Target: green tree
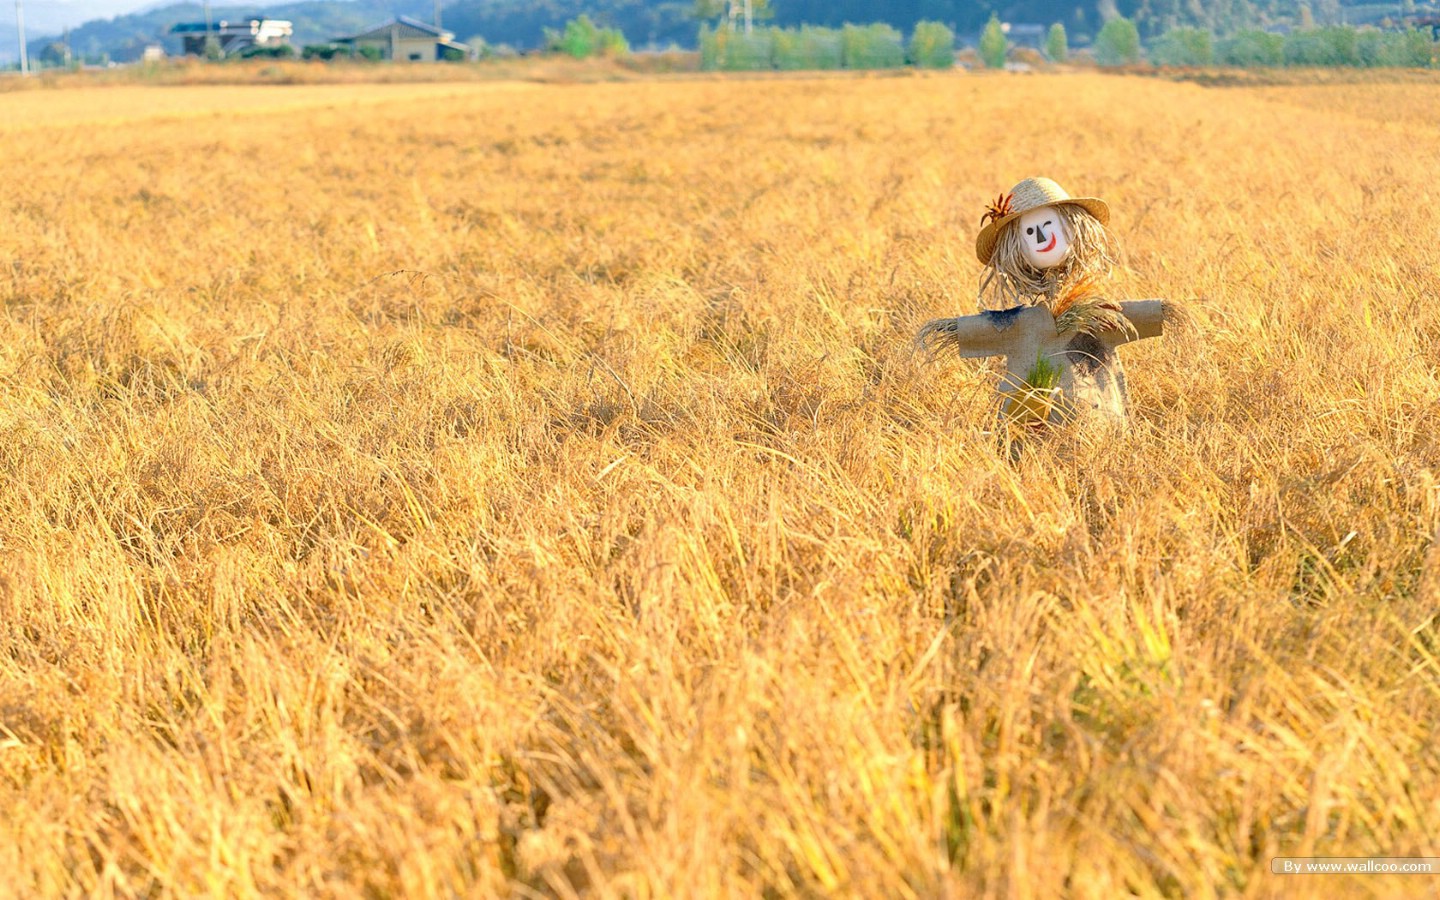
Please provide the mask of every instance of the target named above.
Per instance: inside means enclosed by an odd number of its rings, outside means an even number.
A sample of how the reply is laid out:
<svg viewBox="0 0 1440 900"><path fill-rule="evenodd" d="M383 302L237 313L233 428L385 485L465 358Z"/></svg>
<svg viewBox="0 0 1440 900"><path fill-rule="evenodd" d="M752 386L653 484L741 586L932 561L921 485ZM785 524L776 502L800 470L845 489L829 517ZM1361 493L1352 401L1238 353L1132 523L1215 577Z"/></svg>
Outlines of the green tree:
<svg viewBox="0 0 1440 900"><path fill-rule="evenodd" d="M1436 65L1436 46L1428 31L1423 32L1412 29L1396 35L1391 50L1393 56L1388 64L1409 67L1432 67Z"/></svg>
<svg viewBox="0 0 1440 900"><path fill-rule="evenodd" d="M562 32L557 32L553 29L544 29L546 50L565 53L577 59L584 59L595 55L610 56L623 56L629 52L628 42L620 29L610 28L600 29L587 15L583 14L567 22Z"/></svg>
<svg viewBox="0 0 1440 900"><path fill-rule="evenodd" d="M1283 37L1283 57L1285 65L1296 66L1357 66L1362 63L1357 31L1347 26L1327 26L1319 29L1295 31Z"/></svg>
<svg viewBox="0 0 1440 900"><path fill-rule="evenodd" d="M713 28L707 23L701 23L698 35L698 45L701 69L705 71L712 71L722 68L728 35L724 32Z"/></svg>
<svg viewBox="0 0 1440 900"><path fill-rule="evenodd" d="M1357 36L1357 54L1360 66L1369 67L1389 66L1399 64L1397 51L1403 40L1403 33L1392 32L1387 34L1374 29L1366 29Z"/></svg>
<svg viewBox="0 0 1440 900"><path fill-rule="evenodd" d="M901 34L891 26L881 23L864 26L846 25L841 31L845 67L851 69L870 69L893 68L904 65L905 53Z"/></svg>
<svg viewBox="0 0 1440 900"><path fill-rule="evenodd" d="M991 68L1003 68L1006 58L1007 40L1001 23L998 17L993 15L984 28L979 39L978 52L985 65Z"/></svg>
<svg viewBox="0 0 1440 900"><path fill-rule="evenodd" d="M562 33L551 44L551 49L559 51L578 59L582 59L593 55L598 48L599 30L587 15L582 15L567 22Z"/></svg>
<svg viewBox="0 0 1440 900"><path fill-rule="evenodd" d="M628 55L630 51L628 41L621 30L617 28L604 28L599 31L597 35L596 47L599 54L606 57L620 57Z"/></svg>
<svg viewBox="0 0 1440 900"><path fill-rule="evenodd" d="M954 32L948 27L938 22L920 21L914 28L908 50L908 56L911 63L917 67L932 68L947 68L954 65L955 52L954 45Z"/></svg>
<svg viewBox="0 0 1440 900"><path fill-rule="evenodd" d="M1047 34L1044 51L1047 58L1054 62L1060 63L1066 61L1068 57L1068 40L1064 25L1059 22L1052 24Z"/></svg>
<svg viewBox="0 0 1440 900"><path fill-rule="evenodd" d="M557 32L553 29L544 29L544 45L549 52L562 53L580 59L585 59L596 55L602 48L603 32L583 13L564 24L564 32Z"/></svg>
<svg viewBox="0 0 1440 900"><path fill-rule="evenodd" d="M238 54L241 59L290 59L295 57L297 52L293 46L288 44L276 44L278 45L252 46L244 49Z"/></svg>
<svg viewBox="0 0 1440 900"><path fill-rule="evenodd" d="M844 41L839 30L806 25L796 29L770 28L773 67L783 70L828 70L841 68L844 61Z"/></svg>
<svg viewBox="0 0 1440 900"><path fill-rule="evenodd" d="M302 59L309 60L316 59L327 61L350 54L351 50L343 45L329 44L309 44L302 47Z"/></svg>
<svg viewBox="0 0 1440 900"><path fill-rule="evenodd" d="M1133 22L1122 17L1116 17L1105 23L1096 38L1094 48L1096 60L1103 66L1114 66L1136 64L1140 58L1140 44L1138 31Z"/></svg>
<svg viewBox="0 0 1440 900"><path fill-rule="evenodd" d="M774 64L774 37L770 29L757 29L749 34L728 27L712 28L707 25L702 27L700 34L701 68L706 70L745 71L771 69Z"/></svg>
<svg viewBox="0 0 1440 900"><path fill-rule="evenodd" d="M799 49L807 61L807 68L826 70L842 69L844 60L844 46L842 33L836 29L804 25L799 30Z"/></svg>
<svg viewBox="0 0 1440 900"><path fill-rule="evenodd" d="M1209 31L1199 28L1183 27L1169 30L1151 44L1149 56L1152 62L1158 65L1185 66L1197 66L1210 65L1214 60L1212 37Z"/></svg>
<svg viewBox="0 0 1440 900"><path fill-rule="evenodd" d="M1325 44L1320 29L1295 30L1284 36L1282 43L1284 64L1291 66L1323 66L1327 64Z"/></svg>
<svg viewBox="0 0 1440 900"><path fill-rule="evenodd" d="M1346 26L1331 26L1321 30L1326 46L1326 55L1330 65L1347 66L1357 66L1361 64L1358 48L1358 39L1359 33L1356 29Z"/></svg>
<svg viewBox="0 0 1440 900"><path fill-rule="evenodd" d="M1284 64L1284 38L1279 35L1269 33L1256 29L1247 29L1236 32L1218 43L1215 50L1216 60L1222 64L1241 67L1278 66Z"/></svg>

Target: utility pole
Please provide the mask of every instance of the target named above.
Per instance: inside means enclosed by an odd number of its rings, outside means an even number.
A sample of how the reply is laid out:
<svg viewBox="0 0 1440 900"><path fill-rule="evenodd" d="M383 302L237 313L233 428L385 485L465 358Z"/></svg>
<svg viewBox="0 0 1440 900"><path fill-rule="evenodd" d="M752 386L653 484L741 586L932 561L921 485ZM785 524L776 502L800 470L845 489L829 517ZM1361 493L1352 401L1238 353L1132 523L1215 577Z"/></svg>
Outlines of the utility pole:
<svg viewBox="0 0 1440 900"><path fill-rule="evenodd" d="M212 33L212 20L209 0L204 0L205 29L205 37L202 46L202 59L210 59L210 54L211 42L215 39Z"/></svg>
<svg viewBox="0 0 1440 900"><path fill-rule="evenodd" d="M434 5L434 25L437 31L441 31L441 6L442 0L435 0Z"/></svg>
<svg viewBox="0 0 1440 900"><path fill-rule="evenodd" d="M744 25L744 34L749 35L752 31L753 19L752 0L744 0L740 3L735 0L729 0L727 13L731 30L734 30L737 19L743 19Z"/></svg>
<svg viewBox="0 0 1440 900"><path fill-rule="evenodd" d="M16 20L19 39L20 69L22 76L26 76L29 72L28 57L25 32L22 0L16 0Z"/></svg>

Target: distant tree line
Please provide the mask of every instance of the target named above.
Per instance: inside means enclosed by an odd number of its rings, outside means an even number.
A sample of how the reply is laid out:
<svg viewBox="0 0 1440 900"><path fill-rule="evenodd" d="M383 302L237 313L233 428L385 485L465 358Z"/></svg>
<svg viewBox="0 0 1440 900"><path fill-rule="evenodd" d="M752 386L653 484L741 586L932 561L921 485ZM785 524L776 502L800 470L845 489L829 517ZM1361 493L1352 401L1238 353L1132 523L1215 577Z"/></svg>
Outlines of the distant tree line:
<svg viewBox="0 0 1440 900"><path fill-rule="evenodd" d="M1252 67L1305 66L1338 67L1434 67L1440 54L1440 48L1430 32L1412 29L1383 31L1375 28L1356 28L1345 26L1324 26L1279 34L1253 29L1242 30L1217 40L1209 32L1195 28L1177 28L1162 35L1149 46L1149 61L1157 65L1197 66L1214 65Z"/></svg>
<svg viewBox="0 0 1440 900"><path fill-rule="evenodd" d="M1276 33L1247 28L1218 39L1205 29L1189 26L1172 29L1144 43L1137 26L1125 17L1114 17L1103 25L1087 50L1094 63L1110 67L1148 63L1175 66L1270 66L1431 67L1440 64L1440 46L1429 31L1326 26ZM907 43L897 29L885 24L847 25L839 29L807 25L796 28L760 27L747 32L729 25L702 25L699 38L701 68L711 70L883 69L904 66L945 67L953 65L957 54L954 31L939 22L920 22ZM975 51L985 66L1000 68L1010 60L1014 52L998 17L992 17L979 34ZM1051 62L1065 62L1071 56L1065 27L1055 22L1048 30L1040 53Z"/></svg>
<svg viewBox="0 0 1440 900"><path fill-rule="evenodd" d="M954 66L955 40L953 32L940 22L921 22L916 25L909 41L905 41L900 31L887 24L849 25L838 28L815 26L755 28L748 32L725 25L720 27L702 26L699 37L700 67L709 70L766 70L886 69L910 65L933 68Z"/></svg>
<svg viewBox="0 0 1440 900"><path fill-rule="evenodd" d="M1146 61L1156 65L1201 66L1430 67L1440 66L1440 44L1432 30L1374 28L1334 25L1283 31L1242 29L1219 38L1206 29L1190 26L1175 27L1142 44L1138 26L1121 16L1106 21L1088 49L1094 61L1103 66L1133 65ZM979 36L977 53L987 66L1003 67L1011 51L999 19L992 17ZM1066 61L1069 52L1064 26L1057 22L1050 28L1044 47L1044 56L1053 61Z"/></svg>
<svg viewBox="0 0 1440 900"><path fill-rule="evenodd" d="M1175 27L1150 40L1142 52L1137 26L1122 17L1107 22L1094 41L1092 50L1095 61L1104 66L1133 65L1145 59L1153 65L1263 67L1296 66L1323 67L1403 67L1422 68L1440 66L1440 44L1430 30L1388 29L1332 25L1275 32L1252 28L1239 30L1218 38L1206 29L1190 26Z"/></svg>

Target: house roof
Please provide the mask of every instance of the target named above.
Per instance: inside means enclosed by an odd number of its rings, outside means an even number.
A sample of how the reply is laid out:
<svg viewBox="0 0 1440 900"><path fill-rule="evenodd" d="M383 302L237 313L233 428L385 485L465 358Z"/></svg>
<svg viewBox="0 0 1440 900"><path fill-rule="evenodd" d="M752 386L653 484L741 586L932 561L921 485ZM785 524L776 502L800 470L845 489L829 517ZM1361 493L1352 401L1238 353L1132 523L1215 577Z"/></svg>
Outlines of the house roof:
<svg viewBox="0 0 1440 900"><path fill-rule="evenodd" d="M444 31L430 24L405 16L399 16L394 19L357 34L337 39L336 43L352 42L362 40L387 40L394 30L397 38L430 38L442 43L453 40L453 33Z"/></svg>
<svg viewBox="0 0 1440 900"><path fill-rule="evenodd" d="M189 33L203 33L207 31L218 32L226 28L229 23L225 21L214 21L208 25L204 22L177 23L170 29L170 33L178 34Z"/></svg>
<svg viewBox="0 0 1440 900"><path fill-rule="evenodd" d="M283 26L290 26L291 22L287 20L266 19L262 16L234 21L220 20L211 22L208 27L209 32L219 33L229 30L242 30L248 33L267 23ZM182 22L174 25L169 31L173 34L206 33L208 25L204 22Z"/></svg>

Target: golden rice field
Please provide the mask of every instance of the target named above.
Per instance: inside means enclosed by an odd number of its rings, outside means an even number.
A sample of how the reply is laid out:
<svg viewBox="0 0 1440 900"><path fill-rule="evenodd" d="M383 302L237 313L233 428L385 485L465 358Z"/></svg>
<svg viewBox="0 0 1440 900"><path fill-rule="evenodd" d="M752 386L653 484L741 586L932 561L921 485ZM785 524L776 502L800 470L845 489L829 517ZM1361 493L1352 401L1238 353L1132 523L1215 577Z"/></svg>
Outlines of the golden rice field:
<svg viewBox="0 0 1440 900"><path fill-rule="evenodd" d="M609 84L470 83L48 88L0 93L0 896L863 896L867 897L1436 896L1440 876L1272 876L1274 856L1440 856L1440 80L1225 88L1084 73L983 77L959 74L848 78L640 78ZM916 353L911 338L927 319L975 310L974 239L986 200L1035 173L1109 202L1128 264L1115 293L1186 301L1190 324L1125 349L1135 426L1121 435L1055 434L1012 466L990 436L995 365Z"/></svg>

